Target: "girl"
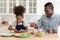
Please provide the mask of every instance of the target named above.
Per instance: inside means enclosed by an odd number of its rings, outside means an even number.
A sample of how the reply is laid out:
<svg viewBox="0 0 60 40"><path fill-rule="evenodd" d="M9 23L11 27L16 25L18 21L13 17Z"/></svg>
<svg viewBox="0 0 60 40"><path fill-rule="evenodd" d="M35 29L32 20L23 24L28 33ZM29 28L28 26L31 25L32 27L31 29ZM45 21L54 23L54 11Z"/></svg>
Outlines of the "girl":
<svg viewBox="0 0 60 40"><path fill-rule="evenodd" d="M23 15L25 12L25 8L22 6L16 6L18 7L14 7L14 10L13 8L14 13L16 16L16 21L13 25L9 26L9 28L7 29L12 30L17 33L23 32L27 32L28 29L27 28L26 23L24 23L23 18L24 18ZM13 28L14 27L16 28Z"/></svg>

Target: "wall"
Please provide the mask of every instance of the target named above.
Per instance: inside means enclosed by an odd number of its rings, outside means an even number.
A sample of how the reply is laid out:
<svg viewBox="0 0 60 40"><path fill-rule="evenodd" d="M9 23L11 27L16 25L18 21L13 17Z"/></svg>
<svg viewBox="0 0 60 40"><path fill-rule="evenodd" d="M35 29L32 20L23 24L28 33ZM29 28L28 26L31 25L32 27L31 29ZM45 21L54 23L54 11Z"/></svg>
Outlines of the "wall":
<svg viewBox="0 0 60 40"><path fill-rule="evenodd" d="M52 2L54 6L54 12L56 12L57 14L60 14L60 5L59 4L60 4L60 1L59 0L37 0L37 14L26 14L24 15L24 20L27 20L28 23L30 23L30 22L37 22L39 18L39 20L43 13L44 14L44 4L48 2ZM15 18L10 14L11 16L10 16L9 20ZM4 17L7 15L9 16L9 14L4 14L5 16ZM1 14L0 17L2 16L3 17ZM13 21L13 20L10 20ZM2 19L0 18L0 19Z"/></svg>

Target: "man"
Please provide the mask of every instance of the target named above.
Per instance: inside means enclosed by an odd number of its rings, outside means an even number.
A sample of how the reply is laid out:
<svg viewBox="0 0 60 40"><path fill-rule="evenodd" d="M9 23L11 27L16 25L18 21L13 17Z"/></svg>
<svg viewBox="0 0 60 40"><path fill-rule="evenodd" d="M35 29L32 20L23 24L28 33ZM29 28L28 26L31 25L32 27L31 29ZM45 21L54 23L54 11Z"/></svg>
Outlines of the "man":
<svg viewBox="0 0 60 40"><path fill-rule="evenodd" d="M54 7L52 3L50 2L49 2L45 4L44 7L45 14L43 14L39 23L38 24L38 28L40 29L41 28L45 29L46 32L51 33L57 33L57 27L59 23L60 20L59 15L58 16L55 12L54 14Z"/></svg>

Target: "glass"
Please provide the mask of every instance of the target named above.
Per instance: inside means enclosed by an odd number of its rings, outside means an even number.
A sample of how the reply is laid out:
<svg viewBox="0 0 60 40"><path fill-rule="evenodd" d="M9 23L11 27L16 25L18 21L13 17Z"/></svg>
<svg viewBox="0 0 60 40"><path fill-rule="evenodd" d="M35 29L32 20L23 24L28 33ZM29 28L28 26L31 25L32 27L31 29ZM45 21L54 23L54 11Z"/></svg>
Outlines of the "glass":
<svg viewBox="0 0 60 40"><path fill-rule="evenodd" d="M32 2L29 2L29 6L32 7Z"/></svg>
<svg viewBox="0 0 60 40"><path fill-rule="evenodd" d="M12 11L12 8L9 8L9 13L12 13L13 9Z"/></svg>
<svg viewBox="0 0 60 40"><path fill-rule="evenodd" d="M0 8L0 13L2 13L2 8Z"/></svg>
<svg viewBox="0 0 60 40"><path fill-rule="evenodd" d="M16 3L13 3L13 7L16 6Z"/></svg>
<svg viewBox="0 0 60 40"><path fill-rule="evenodd" d="M27 0L22 0L25 1Z"/></svg>
<svg viewBox="0 0 60 40"><path fill-rule="evenodd" d="M6 0L0 0L0 13L6 13Z"/></svg>
<svg viewBox="0 0 60 40"><path fill-rule="evenodd" d="M23 2L23 6L26 6L26 2Z"/></svg>
<svg viewBox="0 0 60 40"><path fill-rule="evenodd" d="M36 2L33 2L33 6L36 6Z"/></svg>
<svg viewBox="0 0 60 40"><path fill-rule="evenodd" d="M33 13L36 13L36 8L33 8Z"/></svg>
<svg viewBox="0 0 60 40"><path fill-rule="evenodd" d="M12 2L12 0L9 0L9 2Z"/></svg>
<svg viewBox="0 0 60 40"><path fill-rule="evenodd" d="M0 3L0 7L6 7L6 3Z"/></svg>
<svg viewBox="0 0 60 40"><path fill-rule="evenodd" d="M28 0L31 1L33 0Z"/></svg>
<svg viewBox="0 0 60 40"><path fill-rule="evenodd" d="M4 8L4 13L6 13L6 8Z"/></svg>
<svg viewBox="0 0 60 40"><path fill-rule="evenodd" d="M32 13L32 8L29 8L29 13Z"/></svg>
<svg viewBox="0 0 60 40"><path fill-rule="evenodd" d="M6 3L3 3L3 6L6 7Z"/></svg>
<svg viewBox="0 0 60 40"><path fill-rule="evenodd" d="M37 0L32 0L35 1Z"/></svg>
<svg viewBox="0 0 60 40"><path fill-rule="evenodd" d="M2 3L0 3L0 9L2 7Z"/></svg>
<svg viewBox="0 0 60 40"><path fill-rule="evenodd" d="M0 0L0 2L4 3L3 2L3 0Z"/></svg>
<svg viewBox="0 0 60 40"><path fill-rule="evenodd" d="M0 8L0 13L6 13L6 8Z"/></svg>
<svg viewBox="0 0 60 40"><path fill-rule="evenodd" d="M9 3L9 7L12 7L12 3Z"/></svg>
<svg viewBox="0 0 60 40"><path fill-rule="evenodd" d="M9 13L12 13L13 11L13 7L16 6L16 0L8 0L10 1L9 6Z"/></svg>
<svg viewBox="0 0 60 40"><path fill-rule="evenodd" d="M19 2L19 5L22 5L22 2Z"/></svg>
<svg viewBox="0 0 60 40"><path fill-rule="evenodd" d="M15 1L17 0L12 0Z"/></svg>
<svg viewBox="0 0 60 40"><path fill-rule="evenodd" d="M21 1L23 0L18 0Z"/></svg>

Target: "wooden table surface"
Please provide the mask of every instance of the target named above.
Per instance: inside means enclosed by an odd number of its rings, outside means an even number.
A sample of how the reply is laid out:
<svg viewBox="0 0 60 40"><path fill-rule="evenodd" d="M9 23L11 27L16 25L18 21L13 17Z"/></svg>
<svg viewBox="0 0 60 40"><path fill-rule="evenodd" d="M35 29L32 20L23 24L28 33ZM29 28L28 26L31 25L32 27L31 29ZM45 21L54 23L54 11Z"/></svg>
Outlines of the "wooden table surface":
<svg viewBox="0 0 60 40"><path fill-rule="evenodd" d="M40 37L34 37L33 35L27 38L22 38L10 37L1 37L0 35L0 40L58 40L58 38L57 34L45 34L44 36Z"/></svg>

